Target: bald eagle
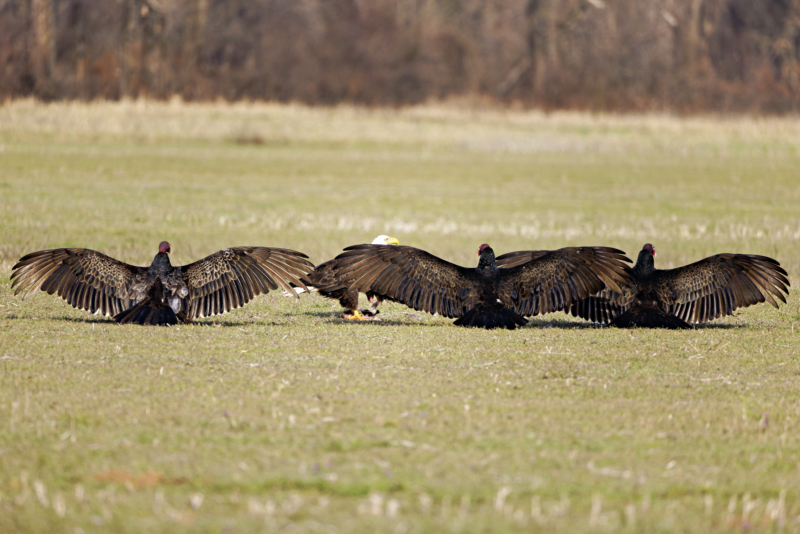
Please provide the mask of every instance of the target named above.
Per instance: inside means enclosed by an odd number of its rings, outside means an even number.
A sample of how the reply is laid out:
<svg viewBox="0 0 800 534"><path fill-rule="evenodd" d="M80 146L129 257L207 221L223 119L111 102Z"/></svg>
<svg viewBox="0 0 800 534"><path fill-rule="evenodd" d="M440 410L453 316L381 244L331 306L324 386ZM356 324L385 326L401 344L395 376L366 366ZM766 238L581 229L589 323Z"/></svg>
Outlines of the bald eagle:
<svg viewBox="0 0 800 534"><path fill-rule="evenodd" d="M371 307L367 310L358 310L358 291L349 289L340 283L338 275L338 265L332 260L320 265L303 278L303 282L307 285L310 291L317 291L324 297L339 300L340 304L348 310L342 314L342 318L359 321L372 320L377 320L378 308L383 299L375 293L370 291L366 293ZM372 241L371 245L399 245L399 239L385 235L380 235ZM302 288L297 287L293 290L297 293L303 292ZM322 286L325 290L319 290Z"/></svg>

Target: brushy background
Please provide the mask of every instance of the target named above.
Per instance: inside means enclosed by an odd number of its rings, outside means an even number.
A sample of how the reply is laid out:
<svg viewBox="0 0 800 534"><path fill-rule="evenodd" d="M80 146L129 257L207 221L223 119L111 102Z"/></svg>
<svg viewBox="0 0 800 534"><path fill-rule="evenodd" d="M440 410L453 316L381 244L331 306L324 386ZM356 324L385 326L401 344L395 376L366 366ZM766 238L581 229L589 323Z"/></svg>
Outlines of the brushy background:
<svg viewBox="0 0 800 534"><path fill-rule="evenodd" d="M765 114L797 113L800 105L800 0L343 0L118 0L111 2L84 0L1 0L0 5L0 98L34 97L45 100L79 100L137 98L166 99L178 95L188 101L240 100L245 99L321 104L404 105L455 97L483 99L541 109L575 109L605 111L743 112Z"/></svg>
<svg viewBox="0 0 800 534"><path fill-rule="evenodd" d="M120 327L41 293L25 301L13 295L8 277L15 260L31 250L67 246L88 246L134 264L149 264L161 239L172 242L174 264L187 263L229 245L272 245L302 250L319 264L345 247L385 233L462 265L475 265L478 245L488 241L498 252L595 244L623 248L633 259L646 241L656 244L658 267L674 267L721 251L765 254L779 259L795 282L800 274L800 126L795 119L689 118L526 112L432 104L396 110L268 104L202 104L135 102L48 105L22 99L0 108L0 532L510 532L796 531L800 514L799 434L800 306L794 293L780 310L761 305L688 332L602 329L560 313L541 317L516 332L461 330L445 320L391 304L382 306L382 322L355 324L338 319L339 305L313 294L296 301L274 292L229 315L175 328Z"/></svg>

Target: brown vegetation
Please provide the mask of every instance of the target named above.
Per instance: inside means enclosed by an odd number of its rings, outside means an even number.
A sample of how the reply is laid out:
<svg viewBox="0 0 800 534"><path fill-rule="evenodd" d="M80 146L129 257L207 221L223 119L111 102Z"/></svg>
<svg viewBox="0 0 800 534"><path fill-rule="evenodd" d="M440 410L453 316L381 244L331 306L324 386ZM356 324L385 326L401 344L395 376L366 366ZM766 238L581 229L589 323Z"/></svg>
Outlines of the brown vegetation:
<svg viewBox="0 0 800 534"><path fill-rule="evenodd" d="M330 104L344 102L393 106L455 95L481 95L545 109L568 108L603 110L744 111L774 113L795 112L800 101L800 0L660 0L649 2L630 0L274 0L259 2L241 0L0 0L0 97L34 96L43 99L82 99L134 97L167 98L177 94L188 100L251 99Z"/></svg>

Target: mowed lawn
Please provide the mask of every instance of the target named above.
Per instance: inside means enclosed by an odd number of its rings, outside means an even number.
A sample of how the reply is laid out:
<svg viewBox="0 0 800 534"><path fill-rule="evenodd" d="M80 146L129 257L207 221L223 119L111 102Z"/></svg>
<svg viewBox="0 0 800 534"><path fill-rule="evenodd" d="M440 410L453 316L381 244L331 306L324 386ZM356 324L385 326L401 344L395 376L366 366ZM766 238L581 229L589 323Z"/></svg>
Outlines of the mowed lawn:
<svg viewBox="0 0 800 534"><path fill-rule="evenodd" d="M297 300L271 293L232 313L176 328L119 327L107 318L91 316L41 292L24 301L10 289L11 266L26 252L53 247L89 247L138 265L149 265L161 239L172 242L174 264L188 263L230 245L265 245L300 249L318 264L351 245L385 234L459 264L475 266L479 244L487 242L498 252L600 244L624 249L633 260L646 241L657 246L657 267L674 267L720 252L763 254L779 259L794 283L800 283L800 121L787 119L623 117L468 109L455 104L398 110L314 109L297 106L155 103L45 105L21 100L0 105L0 532L575 532L693 532L759 530L797 532L800 527L800 301L794 292L779 310L763 304L688 332L601 329L561 313L538 317L518 331L473 331L399 305L383 304L380 322L355 324L338 318L340 305L314 294Z"/></svg>

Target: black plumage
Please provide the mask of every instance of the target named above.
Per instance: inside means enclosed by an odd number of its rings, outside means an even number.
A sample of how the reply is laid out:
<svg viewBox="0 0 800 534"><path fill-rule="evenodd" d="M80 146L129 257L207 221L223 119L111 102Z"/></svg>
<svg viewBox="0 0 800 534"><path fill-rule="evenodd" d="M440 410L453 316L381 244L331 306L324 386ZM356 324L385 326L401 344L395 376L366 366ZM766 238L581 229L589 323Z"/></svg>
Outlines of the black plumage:
<svg viewBox="0 0 800 534"><path fill-rule="evenodd" d="M566 248L554 251L544 251L535 258L510 268L498 269L493 250L485 244L479 248L479 262L477 268L466 268L448 262L419 249L406 246L357 245L349 247L334 260L337 271L338 282L337 286L317 288L321 290L334 290L344 286L353 291L373 292L381 297L400 302L417 310L458 319L454 324L461 326L512 329L528 323L523 317L568 309L572 303L608 287L620 290L619 284L627 284L630 279L630 268L622 262L629 261L621 251L599 247Z"/></svg>
<svg viewBox="0 0 800 534"><path fill-rule="evenodd" d="M112 317L121 324L166 325L180 322L189 323L194 319L221 314L242 306L258 295L280 287L291 290L291 284L306 288L301 279L314 267L304 254L288 249L260 247L236 247L222 250L203 259L185 266L172 267L168 255L172 250L168 242L161 242L158 253L149 267L132 266L90 249L67 248L38 251L25 256L14 266L11 278L17 294L24 292L25 299L39 289L50 294L57 294L75 308Z"/></svg>
<svg viewBox="0 0 800 534"><path fill-rule="evenodd" d="M777 300L786 302L783 292L788 295L790 284L787 273L776 260L763 256L740 254L718 254L676 269L660 270L654 267L655 249L652 244L645 244L633 269L633 284L621 291L606 289L598 295L581 300L571 306L569 312L574 316L600 323L623 327L691 328L693 324L704 323L726 315L731 315L737 309L765 302L778 307Z"/></svg>

